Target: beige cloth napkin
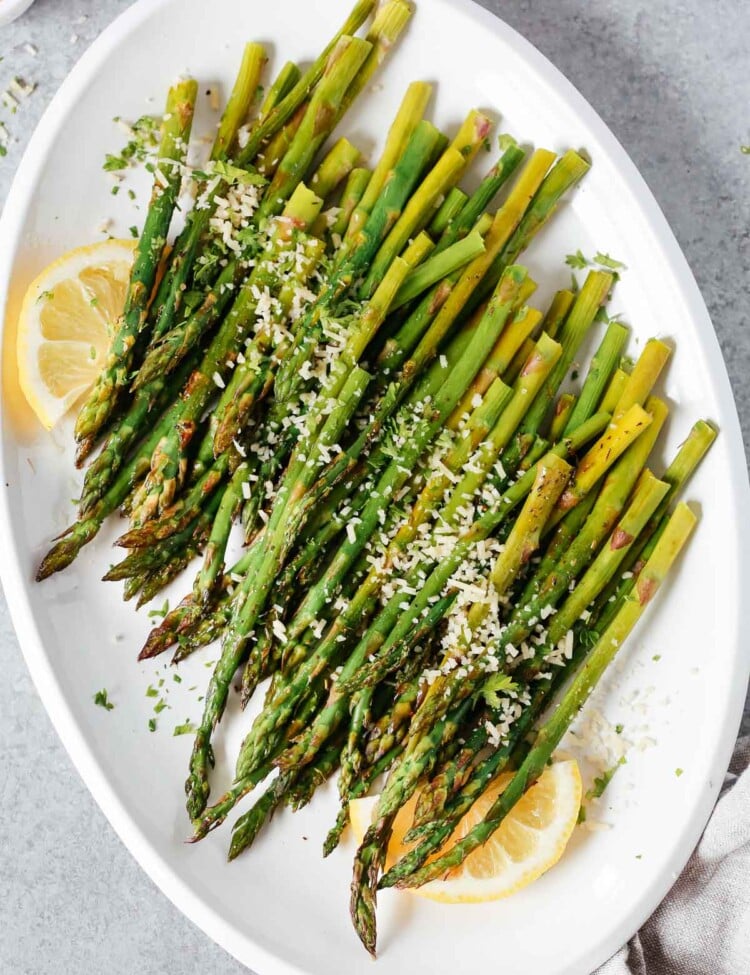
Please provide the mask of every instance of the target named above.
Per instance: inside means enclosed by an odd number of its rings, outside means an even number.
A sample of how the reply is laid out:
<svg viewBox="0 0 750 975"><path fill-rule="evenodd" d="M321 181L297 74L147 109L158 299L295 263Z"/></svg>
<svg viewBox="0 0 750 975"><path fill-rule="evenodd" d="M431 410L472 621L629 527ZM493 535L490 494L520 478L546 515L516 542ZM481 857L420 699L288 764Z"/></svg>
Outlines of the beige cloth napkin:
<svg viewBox="0 0 750 975"><path fill-rule="evenodd" d="M597 971L594 975L750 975L750 740L749 736L739 739L718 802L696 850L669 894L634 938Z"/></svg>

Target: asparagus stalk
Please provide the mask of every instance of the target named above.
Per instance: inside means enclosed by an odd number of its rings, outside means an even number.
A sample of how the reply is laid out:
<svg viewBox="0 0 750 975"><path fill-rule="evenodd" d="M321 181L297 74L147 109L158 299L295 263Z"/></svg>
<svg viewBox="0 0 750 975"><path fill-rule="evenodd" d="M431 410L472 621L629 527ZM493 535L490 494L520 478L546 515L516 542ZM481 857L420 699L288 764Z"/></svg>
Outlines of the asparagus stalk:
<svg viewBox="0 0 750 975"><path fill-rule="evenodd" d="M339 118L347 111L353 102L366 87L406 27L413 13L412 7L404 0L388 0L377 9L366 39L371 45L370 53L346 94L343 105L340 110Z"/></svg>
<svg viewBox="0 0 750 975"><path fill-rule="evenodd" d="M239 71L220 121L210 157L215 160L224 160L230 156L239 130L245 121L249 109L255 98L262 71L267 61L265 50L262 45L255 43L247 43L244 48ZM287 83L285 78L282 83Z"/></svg>
<svg viewBox="0 0 750 975"><path fill-rule="evenodd" d="M179 404L174 404L163 415L152 431L139 446L130 460L120 468L119 473L105 493L72 525L62 534L41 562L35 578L40 581L65 568L73 562L82 548L96 536L106 518L121 506L139 480L146 474L152 454L158 442L172 426L178 414Z"/></svg>
<svg viewBox="0 0 750 975"><path fill-rule="evenodd" d="M653 388L671 353L670 347L659 340L650 339L646 344L633 369L624 385L613 411L613 416L615 420L634 403L642 403L647 395Z"/></svg>
<svg viewBox="0 0 750 975"><path fill-rule="evenodd" d="M287 152L279 164L262 202L255 215L256 222L261 223L269 217L279 213L297 185L304 178L313 158L330 133L346 93L371 50L373 45L363 39L345 36L340 39L332 52L320 81L313 93L306 112Z"/></svg>
<svg viewBox="0 0 750 975"><path fill-rule="evenodd" d="M446 150L407 205L403 213L386 238L373 260L360 292L364 298L372 294L395 256L400 253L409 238L428 223L436 202L459 180L486 137L491 124L487 117L476 111L471 111L453 142Z"/></svg>
<svg viewBox="0 0 750 975"><path fill-rule="evenodd" d="M114 413L130 377L134 344L146 322L149 302L166 239L182 177L181 167L184 161L192 123L197 84L194 80L186 80L172 87L167 98L156 176L143 231L139 239L122 317L116 329L103 370L79 412L75 427L76 441L93 445L94 439Z"/></svg>
<svg viewBox="0 0 750 975"><path fill-rule="evenodd" d="M262 112L257 124L253 128L247 143L238 157L238 166L247 167L255 158L261 146L279 131L311 93L320 81L332 54L341 39L354 34L367 19L375 8L377 0L358 0L345 22L307 71L302 75L292 89L281 100L269 106L267 111Z"/></svg>
<svg viewBox="0 0 750 975"><path fill-rule="evenodd" d="M629 549L623 564L623 573L619 580L614 580L604 591L598 601L601 626L606 627L610 623L616 607L632 589L638 574L652 553L669 519L668 507L690 478L717 436L716 429L704 420L698 420L661 478L669 485L669 490L652 516L644 530L640 533L634 545Z"/></svg>
<svg viewBox="0 0 750 975"><path fill-rule="evenodd" d="M468 201L468 196L458 186L454 186L449 191L438 208L432 221L428 227L428 231L433 238L437 239L446 231L449 225L460 213Z"/></svg>
<svg viewBox="0 0 750 975"><path fill-rule="evenodd" d="M564 194L574 187L585 175L590 167L589 162L573 150L568 150L555 164L538 190L517 228L489 269L484 282L478 286L467 306L467 313L471 313L486 297L502 268L515 261L522 252L555 212Z"/></svg>
<svg viewBox="0 0 750 975"><path fill-rule="evenodd" d="M601 343L594 355L581 392L563 428L564 434L574 429L598 408L600 402L620 359L628 337L628 328L617 322L610 322ZM623 401L622 407L613 415L615 420L632 404L643 401L634 397L630 402Z"/></svg>
<svg viewBox="0 0 750 975"><path fill-rule="evenodd" d="M343 136L332 147L321 163L310 181L310 189L325 201L347 177L361 159L359 149Z"/></svg>
<svg viewBox="0 0 750 975"><path fill-rule="evenodd" d="M379 198L390 180L397 164L403 155L418 123L421 120L432 91L432 86L424 82L413 82L409 86L388 133L384 150L363 194L354 209L346 229L347 241L352 242L362 231Z"/></svg>
<svg viewBox="0 0 750 975"><path fill-rule="evenodd" d="M339 202L339 213L330 228L331 241L336 249L341 246L342 239L349 225L355 210L361 201L372 178L372 171L363 167L359 167L352 170Z"/></svg>
<svg viewBox="0 0 750 975"><path fill-rule="evenodd" d="M555 402L554 411L550 421L549 430L549 438L553 442L559 439L563 436L566 427L576 405L578 398L574 393L562 393Z"/></svg>
<svg viewBox="0 0 750 975"><path fill-rule="evenodd" d="M614 372L608 385L604 391L601 400L600 409L613 413L616 407L628 380L628 372L619 366Z"/></svg>

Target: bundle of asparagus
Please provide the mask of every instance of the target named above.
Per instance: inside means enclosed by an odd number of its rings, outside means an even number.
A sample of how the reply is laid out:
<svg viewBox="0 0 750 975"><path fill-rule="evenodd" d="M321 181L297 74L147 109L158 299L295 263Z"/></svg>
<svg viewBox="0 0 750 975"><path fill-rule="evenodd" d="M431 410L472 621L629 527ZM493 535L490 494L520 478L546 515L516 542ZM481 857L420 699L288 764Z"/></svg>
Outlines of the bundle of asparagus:
<svg viewBox="0 0 750 975"><path fill-rule="evenodd" d="M41 562L40 580L68 565L118 507L130 514L131 528L118 541L129 553L104 578L125 581L125 597L148 602L197 555L204 557L190 592L149 635L140 659L174 648L175 662L220 637L222 649L207 690L186 781L187 807L198 840L220 824L243 797L268 778L262 797L234 825L229 858L246 849L279 804L301 807L337 768L342 809L325 842L326 854L338 844L350 804L388 771L374 820L355 856L350 910L359 937L374 954L376 889L421 885L455 867L492 834L544 768L568 726L659 586L693 528L695 515L675 499L716 435L700 420L660 478L646 466L668 410L652 391L671 350L652 339L631 369L623 356L629 330L610 321L577 393L566 387L568 374L616 281L613 273L591 270L579 292L559 291L544 314L527 304L537 285L517 259L589 168L580 153L536 150L528 158L511 137L501 137L501 155L470 195L458 184L490 132L490 119L473 109L452 141L423 118L431 86L417 81L409 87L373 170L343 137L315 165L326 141L402 32L412 12L405 0L388 0L376 11L365 38L354 36L375 8L375 0L361 0L308 71L283 67L253 120L247 122L266 57L260 45L248 44L205 171L189 173L197 200L171 250L166 243L189 138L196 83L180 82L169 93L152 199L138 245L128 300L105 367L75 424L80 463L104 440L86 472L78 519ZM244 705L269 677L262 709L243 740L232 788L208 807L213 735L239 671ZM515 775L486 817L458 843L445 843L476 798L508 767ZM395 815L418 789L410 853L381 876ZM247 548L234 566L225 565L233 525L241 524ZM551 716L538 723L566 684Z"/></svg>

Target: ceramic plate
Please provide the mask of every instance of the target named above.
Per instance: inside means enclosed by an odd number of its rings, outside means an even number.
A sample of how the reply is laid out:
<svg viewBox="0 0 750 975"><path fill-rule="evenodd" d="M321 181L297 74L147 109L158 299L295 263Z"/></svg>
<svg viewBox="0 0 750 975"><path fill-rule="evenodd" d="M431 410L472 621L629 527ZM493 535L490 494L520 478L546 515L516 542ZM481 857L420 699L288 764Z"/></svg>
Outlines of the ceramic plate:
<svg viewBox="0 0 750 975"><path fill-rule="evenodd" d="M574 250L609 252L628 266L613 303L634 331L633 351L653 334L673 340L677 348L662 390L674 407L660 450L668 456L699 416L716 420L723 433L688 491L703 516L687 556L589 708L624 726L633 747L595 812L596 830L579 830L562 862L534 885L508 900L477 906L444 906L389 892L381 897L378 975L472 973L500 965L507 975L578 975L591 971L632 934L672 884L696 842L717 794L737 730L750 662L748 633L748 487L738 421L714 332L690 271L656 203L625 153L587 103L545 59L512 30L466 0L417 0L417 16L388 66L348 119L346 129L372 157L409 80L436 81L432 118L450 132L473 105L499 113L500 128L537 147L585 147L594 162L591 173L524 258L540 285L539 302L570 280L563 256ZM111 232L122 236L143 218L124 192L113 198L101 162L125 142L111 116L133 117L157 109L170 82L183 70L227 93L245 39L267 41L273 64L314 55L344 17L347 0L320 4L291 0L259 5L232 0L141 0L126 11L91 47L59 91L30 143L3 215L0 249L0 294L6 295L2 428L3 582L24 654L51 718L88 786L125 843L164 892L217 942L261 975L296 972L348 975L370 966L347 918L351 841L325 861L319 847L336 809L333 788L298 815L278 814L249 855L227 867L225 830L195 847L187 846L182 790L191 738L171 736L175 725L197 716L215 647L189 660L178 686L161 664L137 665L134 658L150 626L146 615L121 602L120 586L98 581L110 562L116 525L110 525L68 571L37 586L33 571L52 537L67 524L81 482L73 470L71 423L44 435L20 403L15 379L14 330L20 296L35 273L63 250L92 240L105 217ZM248 718L230 712L218 737L215 789L223 784ZM156 734L147 728L154 701L144 691L164 675L169 692ZM91 696L104 686L117 707L109 712L94 706ZM205 96L198 128L212 125ZM173 589L172 599L189 585L186 577Z"/></svg>

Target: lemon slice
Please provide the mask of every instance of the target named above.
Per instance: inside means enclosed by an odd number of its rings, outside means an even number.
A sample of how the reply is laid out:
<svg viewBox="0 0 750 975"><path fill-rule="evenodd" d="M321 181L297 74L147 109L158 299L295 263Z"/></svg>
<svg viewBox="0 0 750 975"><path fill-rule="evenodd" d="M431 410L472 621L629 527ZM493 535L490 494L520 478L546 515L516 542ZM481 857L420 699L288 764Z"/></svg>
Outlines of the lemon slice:
<svg viewBox="0 0 750 975"><path fill-rule="evenodd" d="M446 878L432 881L413 891L418 895L446 903L477 903L509 896L531 883L554 865L560 858L576 825L582 796L582 782L577 762L570 760L552 764L526 793L487 842L468 856L462 865L449 872ZM512 777L512 772L498 777L475 803L457 827L444 849L463 837L481 820ZM416 799L415 795L401 810L396 818L385 866L390 866L412 847L403 844L403 837L411 825ZM359 843L370 825L378 796L353 800L350 805L350 819L354 833Z"/></svg>
<svg viewBox="0 0 750 975"><path fill-rule="evenodd" d="M93 383L102 367L116 323L123 310L136 241L111 239L69 251L45 268L27 289L22 305L18 329L17 352L19 383L28 402L43 425L50 430Z"/></svg>

